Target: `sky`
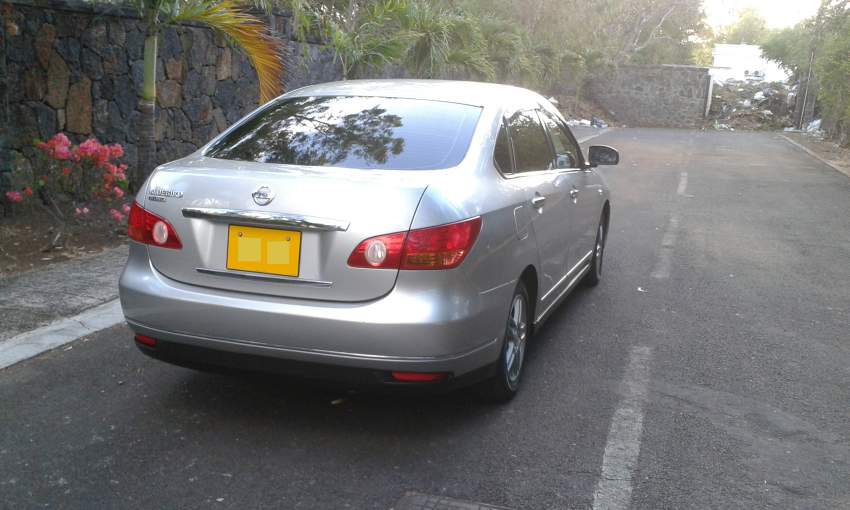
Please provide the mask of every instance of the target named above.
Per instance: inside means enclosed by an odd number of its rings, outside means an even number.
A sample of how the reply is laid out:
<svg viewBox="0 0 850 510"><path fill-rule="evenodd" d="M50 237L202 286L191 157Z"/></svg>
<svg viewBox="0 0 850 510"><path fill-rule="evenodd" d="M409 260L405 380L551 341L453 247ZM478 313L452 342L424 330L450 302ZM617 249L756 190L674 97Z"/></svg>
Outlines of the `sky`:
<svg viewBox="0 0 850 510"><path fill-rule="evenodd" d="M715 28L733 23L736 18L736 12L743 7L750 6L756 9L766 20L769 28L779 28L791 26L804 19L815 15L821 0L702 0L709 24Z"/></svg>

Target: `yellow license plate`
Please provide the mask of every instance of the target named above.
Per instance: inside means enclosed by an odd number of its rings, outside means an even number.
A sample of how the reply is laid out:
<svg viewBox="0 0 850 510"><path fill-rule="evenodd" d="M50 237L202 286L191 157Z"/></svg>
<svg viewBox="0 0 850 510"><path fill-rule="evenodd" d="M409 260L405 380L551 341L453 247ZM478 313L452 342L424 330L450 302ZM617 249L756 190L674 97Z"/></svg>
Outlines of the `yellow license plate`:
<svg viewBox="0 0 850 510"><path fill-rule="evenodd" d="M262 228L230 225L228 238L227 269L297 277L299 273L299 263L301 236L301 232Z"/></svg>

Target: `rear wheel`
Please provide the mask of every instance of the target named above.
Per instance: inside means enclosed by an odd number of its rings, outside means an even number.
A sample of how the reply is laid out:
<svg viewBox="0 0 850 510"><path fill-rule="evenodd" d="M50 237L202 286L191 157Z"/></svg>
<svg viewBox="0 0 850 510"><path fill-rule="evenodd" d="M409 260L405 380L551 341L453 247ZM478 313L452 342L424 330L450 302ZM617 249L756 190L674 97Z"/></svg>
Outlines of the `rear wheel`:
<svg viewBox="0 0 850 510"><path fill-rule="evenodd" d="M602 269L606 237L604 215L600 220L597 230L596 239L592 258L590 262L590 269L584 279L584 284L588 286L595 286L601 281L602 275Z"/></svg>
<svg viewBox="0 0 850 510"><path fill-rule="evenodd" d="M496 374L490 379L483 382L481 388L482 394L486 399L495 402L504 402L513 398L518 391L522 373L529 333L530 310L528 293L524 284L520 280L512 298L501 354L497 365Z"/></svg>

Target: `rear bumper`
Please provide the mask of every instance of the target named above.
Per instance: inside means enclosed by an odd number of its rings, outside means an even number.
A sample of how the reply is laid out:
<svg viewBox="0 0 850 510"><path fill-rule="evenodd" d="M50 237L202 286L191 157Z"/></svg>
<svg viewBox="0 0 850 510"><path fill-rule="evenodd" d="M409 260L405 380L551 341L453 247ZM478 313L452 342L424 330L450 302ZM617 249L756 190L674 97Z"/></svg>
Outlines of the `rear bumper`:
<svg viewBox="0 0 850 510"><path fill-rule="evenodd" d="M157 340L156 345L152 346L136 343L140 351L155 359L183 367L214 372L249 372L288 376L357 388L385 388L435 392L447 391L471 385L492 376L495 372L496 364L490 364L460 375L452 375L434 382L411 383L395 381L390 371L307 362L256 354L236 353L218 349L214 345L209 347L177 342Z"/></svg>
<svg viewBox="0 0 850 510"><path fill-rule="evenodd" d="M416 285L397 285L393 291L378 300L354 303L296 300L202 288L174 281L157 272L150 264L146 247L131 242L130 256L119 284L122 307L128 324L137 333L180 346L178 364L194 351L200 357L211 352L216 355L213 365L241 368L264 370L264 359L378 371L446 372L458 377L495 363L498 359L510 295L492 292L483 298L474 291L470 294L461 283L428 290ZM165 348L158 356L164 359L168 354Z"/></svg>

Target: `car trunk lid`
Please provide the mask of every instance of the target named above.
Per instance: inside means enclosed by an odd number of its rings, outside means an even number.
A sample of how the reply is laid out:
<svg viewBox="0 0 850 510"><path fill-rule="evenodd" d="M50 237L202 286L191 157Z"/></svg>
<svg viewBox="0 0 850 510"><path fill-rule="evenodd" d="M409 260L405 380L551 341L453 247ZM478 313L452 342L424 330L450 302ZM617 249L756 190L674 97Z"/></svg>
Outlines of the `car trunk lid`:
<svg viewBox="0 0 850 510"><path fill-rule="evenodd" d="M184 283L217 289L295 298L341 301L363 301L377 298L389 292L395 283L398 270L353 268L346 263L351 252L363 240L372 236L408 230L420 199L427 185L425 172L366 171L338 168L331 171L309 167L230 161L201 157L179 161L160 170L151 179L144 196L138 199L146 209L170 222L183 243L181 251L149 246L150 259L154 267L165 276ZM266 267L244 264L235 258L236 246L243 233L247 236L284 235L280 240L288 242L300 235L300 246L284 245L294 250L289 262L296 272L289 275L265 274ZM262 264L272 259L270 245L262 245L258 261Z"/></svg>

